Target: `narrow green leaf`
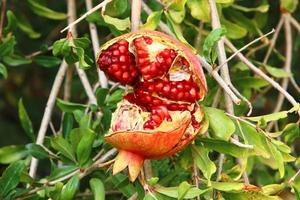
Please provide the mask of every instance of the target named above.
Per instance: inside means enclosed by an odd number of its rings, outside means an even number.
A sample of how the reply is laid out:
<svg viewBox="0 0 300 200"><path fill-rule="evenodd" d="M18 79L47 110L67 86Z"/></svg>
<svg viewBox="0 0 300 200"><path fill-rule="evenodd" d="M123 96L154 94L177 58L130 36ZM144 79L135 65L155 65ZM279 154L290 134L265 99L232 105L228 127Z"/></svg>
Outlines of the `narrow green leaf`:
<svg viewBox="0 0 300 200"><path fill-rule="evenodd" d="M223 110L218 109L210 107L205 107L204 110L205 116L208 118L209 122L209 127L211 128L213 136L219 139L225 140L227 141L235 131L235 125L231 119L226 115L225 114Z"/></svg>
<svg viewBox="0 0 300 200"><path fill-rule="evenodd" d="M232 7L238 10L245 12L259 12L264 13L268 12L269 8L269 5L267 4L263 4L257 7L245 7L235 4L233 4Z"/></svg>
<svg viewBox="0 0 300 200"><path fill-rule="evenodd" d="M111 25L115 27L117 30L124 31L130 27L130 21L128 17L124 19L120 19L111 17L107 15L103 15L103 18L106 23Z"/></svg>
<svg viewBox="0 0 300 200"><path fill-rule="evenodd" d="M0 64L0 74L6 79L8 75L6 67L1 63Z"/></svg>
<svg viewBox="0 0 300 200"><path fill-rule="evenodd" d="M118 17L125 13L128 7L129 2L126 0L113 0L106 5L105 14L108 15L112 17Z"/></svg>
<svg viewBox="0 0 300 200"><path fill-rule="evenodd" d="M29 154L34 157L38 159L43 159L48 158L48 154L45 150L44 148L37 144L31 143L26 145L26 149L27 149Z"/></svg>
<svg viewBox="0 0 300 200"><path fill-rule="evenodd" d="M22 56L16 55L9 55L11 56L7 56L3 57L3 62L8 65L11 66L18 66L32 63L32 60L26 58Z"/></svg>
<svg viewBox="0 0 300 200"><path fill-rule="evenodd" d="M58 179L67 175L73 172L78 169L78 167L73 165L64 165L59 167L54 167L54 169L52 169L50 176L47 177L47 180L50 181Z"/></svg>
<svg viewBox="0 0 300 200"><path fill-rule="evenodd" d="M166 187L158 186L160 187L155 187L155 191L162 194L167 196L170 197L174 198L178 198L178 187ZM198 188L194 187L193 187L188 190L188 191L185 195L183 199L192 199L203 194L209 190L202 190Z"/></svg>
<svg viewBox="0 0 300 200"><path fill-rule="evenodd" d="M300 135L300 131L299 124L295 123L289 123L291 124L287 124L283 130L282 133L284 140L287 144L292 144Z"/></svg>
<svg viewBox="0 0 300 200"><path fill-rule="evenodd" d="M66 18L68 16L64 13L58 12L52 10L45 6L41 4L40 4L38 0L27 0L28 4L29 2L30 7L34 13L42 17L48 18L49 19L58 20L62 20Z"/></svg>
<svg viewBox="0 0 300 200"><path fill-rule="evenodd" d="M94 200L105 200L105 188L103 183L100 179L96 178L91 178L93 179L90 179L89 183L92 191L94 195Z"/></svg>
<svg viewBox="0 0 300 200"><path fill-rule="evenodd" d="M105 131L109 130L111 122L112 117L112 113L111 110L106 107L104 107L102 108L103 116L101 120L101 121L103 125L104 131Z"/></svg>
<svg viewBox="0 0 300 200"><path fill-rule="evenodd" d="M77 103L73 103L69 102L59 99L57 99L56 103L59 108L64 112L71 113L76 110L85 110L87 107L87 105Z"/></svg>
<svg viewBox="0 0 300 200"><path fill-rule="evenodd" d="M216 167L214 163L214 162L211 161L208 155L209 153L209 151L201 145L195 146L197 145L192 145L192 155L195 162L198 168L200 169L204 176L208 181L211 179L212 173L213 175L216 171ZM209 184L211 183L209 182L208 182Z"/></svg>
<svg viewBox="0 0 300 200"><path fill-rule="evenodd" d="M191 13L192 17L198 20L200 20L204 22L209 22L210 20L210 8L207 0L188 0L187 3L187 5L191 11Z"/></svg>
<svg viewBox="0 0 300 200"><path fill-rule="evenodd" d="M30 38L35 39L39 38L41 35L41 34L35 31L28 20L24 15L17 15L17 22L18 28L30 37Z"/></svg>
<svg viewBox="0 0 300 200"><path fill-rule="evenodd" d="M213 52L216 51L215 48L215 47L217 43L226 32L226 29L222 28L218 28L209 33L209 34L206 38L203 45L203 54L206 59L211 63L214 63L216 58L213 56Z"/></svg>
<svg viewBox="0 0 300 200"><path fill-rule="evenodd" d="M155 30L157 27L160 21L161 17L162 11L155 11L157 12L152 12L148 17L146 23L140 27L140 29L147 30Z"/></svg>
<svg viewBox="0 0 300 200"><path fill-rule="evenodd" d="M36 56L34 59L35 62L40 65L44 67L49 68L57 66L62 62L62 60L56 57L50 56Z"/></svg>
<svg viewBox="0 0 300 200"><path fill-rule="evenodd" d="M244 189L245 185L244 183L232 182L216 182L212 181L211 184L212 187L217 190L227 192L236 191L240 191Z"/></svg>
<svg viewBox="0 0 300 200"><path fill-rule="evenodd" d="M109 104L115 104L122 100L122 98L124 94L124 90L120 89L119 89L115 91L110 95L108 96L110 97L108 97L106 102Z"/></svg>
<svg viewBox="0 0 300 200"><path fill-rule="evenodd" d="M20 121L23 128L27 135L33 142L35 141L35 137L33 128L32 123L28 115L23 103L22 99L20 99L18 104L19 116Z"/></svg>
<svg viewBox="0 0 300 200"><path fill-rule="evenodd" d="M0 148L0 163L3 164L9 164L22 159L28 155L28 154L27 150L26 150L24 145L10 145L12 146L7 146Z"/></svg>
<svg viewBox="0 0 300 200"><path fill-rule="evenodd" d="M74 162L76 162L75 154L72 148L72 147L69 142L62 137L62 135L60 135L52 139L51 140L51 146L56 150L66 157L73 161Z"/></svg>
<svg viewBox="0 0 300 200"><path fill-rule="evenodd" d="M273 67L266 65L265 67L269 74L273 76L274 77L279 78L283 78L290 77L293 75L290 73L285 71L285 70Z"/></svg>
<svg viewBox="0 0 300 200"><path fill-rule="evenodd" d="M246 156L248 154L248 150L244 148L239 147L229 142L221 140L205 138L200 138L196 141L199 141L203 143L204 147L205 147L209 149L217 151L221 153L228 154L237 158Z"/></svg>
<svg viewBox="0 0 300 200"><path fill-rule="evenodd" d="M267 195L275 195L282 191L286 187L285 183L280 183L282 184L274 184L266 185L262 187L262 192Z"/></svg>
<svg viewBox="0 0 300 200"><path fill-rule="evenodd" d="M103 106L107 97L108 93L109 93L109 89L107 88L98 88L96 91L97 102L98 106Z"/></svg>
<svg viewBox="0 0 300 200"><path fill-rule="evenodd" d="M178 187L178 200L183 200L185 196L191 187L193 187L187 182L185 181L181 183Z"/></svg>
<svg viewBox="0 0 300 200"><path fill-rule="evenodd" d="M72 177L62 189L60 197L60 200L72 200L75 196L79 188L80 182L79 176L77 175L76 175Z"/></svg>
<svg viewBox="0 0 300 200"><path fill-rule="evenodd" d="M85 52L84 49L80 47L76 47L75 50L76 48L76 53L78 57L79 63L79 67L82 69L87 69L91 66L86 62Z"/></svg>
<svg viewBox="0 0 300 200"><path fill-rule="evenodd" d="M0 179L0 196L4 199L12 190L16 188L19 183L21 174L25 168L26 166L24 162L25 161L18 161L14 163L13 163L9 166L7 168L3 173Z"/></svg>
<svg viewBox="0 0 300 200"><path fill-rule="evenodd" d="M283 158L282 154L280 152L274 144L270 142L268 142L268 143L270 150L271 153L274 160L275 160L277 167L279 171L280 177L283 178L285 173L285 170Z"/></svg>
<svg viewBox="0 0 300 200"><path fill-rule="evenodd" d="M78 144L76 152L77 158L79 162L80 166L85 166L83 165L87 163L86 162L90 160L90 156L92 149L93 143L96 137L96 133L92 130L90 129L86 129L86 131Z"/></svg>
<svg viewBox="0 0 300 200"><path fill-rule="evenodd" d="M7 24L5 28L5 30L6 32L13 31L17 28L17 19L13 12L10 10L9 9L6 13L7 19Z"/></svg>
<svg viewBox="0 0 300 200"><path fill-rule="evenodd" d="M74 117L73 119L73 114L71 113L65 113L63 117L62 130L62 131L64 138L68 138L69 135L73 127Z"/></svg>
<svg viewBox="0 0 300 200"><path fill-rule="evenodd" d="M12 54L13 54L15 45L16 45L15 37L13 36L9 36L5 38L4 38L1 44L0 45L0 57L8 56Z"/></svg>

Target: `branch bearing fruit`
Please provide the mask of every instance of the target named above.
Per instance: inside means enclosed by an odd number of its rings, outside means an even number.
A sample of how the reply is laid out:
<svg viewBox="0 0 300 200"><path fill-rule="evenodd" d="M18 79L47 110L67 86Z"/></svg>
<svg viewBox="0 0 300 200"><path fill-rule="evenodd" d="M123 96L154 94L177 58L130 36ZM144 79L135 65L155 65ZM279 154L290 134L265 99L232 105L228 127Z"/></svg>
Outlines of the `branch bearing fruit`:
<svg viewBox="0 0 300 200"><path fill-rule="evenodd" d="M199 62L197 58L188 47L176 40L162 33L154 31L137 31L117 37L108 42L101 48L97 62L101 70L103 70L111 80L118 82L129 87L127 94L123 97L112 117L111 127L108 133L105 137L106 141L118 149L119 153L114 164L113 173L115 174L128 167L130 180L134 181L138 175L145 159L161 159L172 155L179 151L189 144L194 139L197 134L204 132L207 128L207 124L203 117L203 112L201 107L196 103L203 99L207 92L206 80Z"/></svg>

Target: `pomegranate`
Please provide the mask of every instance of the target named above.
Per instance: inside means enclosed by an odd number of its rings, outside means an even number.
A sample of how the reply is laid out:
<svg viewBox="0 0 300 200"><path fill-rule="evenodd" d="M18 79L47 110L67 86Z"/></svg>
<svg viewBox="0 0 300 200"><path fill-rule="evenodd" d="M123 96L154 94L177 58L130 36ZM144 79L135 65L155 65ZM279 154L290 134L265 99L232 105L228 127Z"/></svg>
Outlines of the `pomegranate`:
<svg viewBox="0 0 300 200"><path fill-rule="evenodd" d="M199 62L197 58L188 47L176 40L162 33L154 31L138 31L122 35L113 39L105 44L101 48L97 62L101 70L105 72L110 79L128 86L128 90L122 101L117 106L117 108L113 115L109 132L105 137L106 141L119 150L113 168L113 175L128 167L130 180L134 181L137 177L143 165L144 159L161 159L172 155L181 150L191 142L197 134L202 133L207 130L207 123L204 119L202 109L197 102L203 99L207 92L206 80Z"/></svg>

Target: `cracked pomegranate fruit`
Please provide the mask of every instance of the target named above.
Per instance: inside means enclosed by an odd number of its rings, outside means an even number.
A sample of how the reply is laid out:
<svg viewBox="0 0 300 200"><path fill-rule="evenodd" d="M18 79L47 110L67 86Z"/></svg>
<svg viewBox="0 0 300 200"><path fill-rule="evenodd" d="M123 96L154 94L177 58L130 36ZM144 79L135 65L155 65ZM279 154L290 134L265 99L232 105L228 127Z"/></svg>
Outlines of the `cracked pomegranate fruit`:
<svg viewBox="0 0 300 200"><path fill-rule="evenodd" d="M134 181L137 177L143 165L144 159L161 159L172 155L179 151L192 142L196 135L205 131L207 127L207 123L204 119L202 109L197 102L203 99L207 92L206 81L200 64L197 58L188 47L176 40L162 33L153 31L137 31L117 37L108 42L101 48L97 62L101 70L103 70L111 80L118 82L129 87L127 93L118 105L116 110L113 114L110 130L105 137L106 141L118 149L119 153L116 158L113 169L114 174L119 172L128 167L130 180Z"/></svg>

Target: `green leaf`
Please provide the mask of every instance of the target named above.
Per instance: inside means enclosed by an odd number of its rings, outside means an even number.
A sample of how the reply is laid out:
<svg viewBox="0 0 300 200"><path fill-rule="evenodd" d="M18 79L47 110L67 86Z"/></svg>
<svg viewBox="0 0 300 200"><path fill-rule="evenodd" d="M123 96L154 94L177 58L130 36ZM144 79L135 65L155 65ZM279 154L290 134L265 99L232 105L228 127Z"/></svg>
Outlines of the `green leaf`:
<svg viewBox="0 0 300 200"><path fill-rule="evenodd" d="M216 52L215 54L216 49L215 48L217 43L226 32L226 29L222 28L217 28L219 29L215 29L209 33L209 34L206 38L203 45L203 54L206 59L207 60L211 63L214 63L216 59Z"/></svg>
<svg viewBox="0 0 300 200"><path fill-rule="evenodd" d="M80 166L85 166L83 165L87 163L86 162L90 160L90 157L92 149L93 143L96 137L96 133L92 130L90 129L86 129L86 131L78 144L76 152L77 158L79 162Z"/></svg>
<svg viewBox="0 0 300 200"><path fill-rule="evenodd" d="M212 181L211 184L212 188L216 189L217 190L227 192L236 191L240 191L244 189L245 185L244 183L232 182L216 182Z"/></svg>
<svg viewBox="0 0 300 200"><path fill-rule="evenodd" d="M86 109L87 107L87 105L77 103L73 103L62 100L57 98L57 99L56 103L59 108L64 112L71 113L76 110L82 110L82 111Z"/></svg>
<svg viewBox="0 0 300 200"><path fill-rule="evenodd" d="M109 104L115 104L121 101L123 97L124 93L124 90L120 89L119 89L115 91L108 97L106 102Z"/></svg>
<svg viewBox="0 0 300 200"><path fill-rule="evenodd" d="M8 37L4 39L0 46L0 57L8 56L12 54L13 54L15 45L16 45L15 37L13 36L8 36Z"/></svg>
<svg viewBox="0 0 300 200"><path fill-rule="evenodd" d="M286 118L288 115L289 114L295 112L300 109L300 105L298 104L294 106L289 110L287 111L283 111L275 113L265 115L254 117L247 117L248 120L256 122L260 121L262 118L266 121L264 122L276 121L280 119Z"/></svg>
<svg viewBox="0 0 300 200"><path fill-rule="evenodd" d="M80 38L75 38L73 41L76 47L79 47L84 49L88 49L89 46L90 48L91 42L87 37L82 37Z"/></svg>
<svg viewBox="0 0 300 200"><path fill-rule="evenodd" d="M234 0L216 0L216 3L225 4L229 4L234 2Z"/></svg>
<svg viewBox="0 0 300 200"><path fill-rule="evenodd" d="M232 7L238 10L245 12L258 12L265 13L269 11L269 5L267 4L261 4L260 6L256 7L245 7L235 4L233 4Z"/></svg>
<svg viewBox="0 0 300 200"><path fill-rule="evenodd" d="M254 89L258 90L262 88L263 87L268 86L269 84L268 82L260 78L252 77L245 77L241 78L237 78L233 81L235 85L236 85L240 88L247 89Z"/></svg>
<svg viewBox="0 0 300 200"><path fill-rule="evenodd" d="M210 20L210 8L207 0L188 0L187 3L187 5L191 11L191 13L192 17L198 20L200 20L204 22L209 22Z"/></svg>
<svg viewBox="0 0 300 200"><path fill-rule="evenodd" d="M285 71L285 70L273 67L267 66L265 66L265 67L269 74L273 76L274 77L279 78L283 78L290 77L293 75L290 73Z"/></svg>
<svg viewBox="0 0 300 200"><path fill-rule="evenodd" d="M130 22L129 17L128 17L124 19L120 19L111 17L107 15L103 15L103 18L106 23L111 25L114 26L117 30L124 31L130 27Z"/></svg>
<svg viewBox="0 0 300 200"><path fill-rule="evenodd" d="M185 181L181 183L178 187L178 200L183 200L185 196L191 187L193 187L187 182Z"/></svg>
<svg viewBox="0 0 300 200"><path fill-rule="evenodd" d="M3 76L6 80L7 76L8 76L6 67L1 63L0 64L0 74L3 75Z"/></svg>
<svg viewBox="0 0 300 200"><path fill-rule="evenodd" d="M45 150L44 148L37 144L31 143L32 144L28 144L26 145L26 149L27 149L29 154L38 159L43 159L48 158L48 154Z"/></svg>
<svg viewBox="0 0 300 200"><path fill-rule="evenodd" d="M178 187L165 187L159 186L154 188L156 192L163 194L169 197L178 198ZM194 187L191 187L186 193L183 199L192 199L203 194L209 190L202 190L198 188Z"/></svg>
<svg viewBox="0 0 300 200"><path fill-rule="evenodd" d="M98 106L103 106L105 103L105 101L109 92L109 89L107 88L97 88L96 92L97 102Z"/></svg>
<svg viewBox="0 0 300 200"><path fill-rule="evenodd" d="M62 60L56 57L50 56L36 56L34 59L35 62L40 65L44 67L50 68L53 67L58 66L62 61Z"/></svg>
<svg viewBox="0 0 300 200"><path fill-rule="evenodd" d="M65 176L73 172L78 169L78 167L73 165L64 165L57 168L57 167L52 170L50 176L46 178L48 179L46 180L50 181L55 180Z"/></svg>
<svg viewBox="0 0 300 200"><path fill-rule="evenodd" d="M6 32L13 31L17 28L17 19L13 12L10 10L9 9L6 13L7 19L7 24L5 28L5 30Z"/></svg>
<svg viewBox="0 0 300 200"><path fill-rule="evenodd" d="M284 9L291 13L293 13L297 8L298 4L298 0L280 0L280 3L281 9Z"/></svg>
<svg viewBox="0 0 300 200"><path fill-rule="evenodd" d="M195 52L196 51L187 41L184 37L181 29L180 25L175 23L172 18L169 14L169 13L165 11L164 13L167 19L167 21L169 25L169 26L175 34L176 38L180 41L185 44L190 48L191 48L191 50Z"/></svg>
<svg viewBox="0 0 300 200"><path fill-rule="evenodd" d="M161 11L157 11L153 12L149 15L145 24L140 27L140 29L147 30L155 30L160 22L162 11L161 9Z"/></svg>
<svg viewBox="0 0 300 200"><path fill-rule="evenodd" d="M284 140L287 144L292 144L300 135L300 133L299 124L295 123L289 123L291 124L287 124L283 130L282 133Z"/></svg>
<svg viewBox="0 0 300 200"><path fill-rule="evenodd" d="M17 22L18 28L22 31L30 37L30 38L35 39L39 38L41 35L41 34L35 31L26 17L22 15L17 15L18 23Z"/></svg>
<svg viewBox="0 0 300 200"><path fill-rule="evenodd" d="M237 24L227 20L226 19L222 17L221 20L221 24L225 27L227 32L226 31L226 36L230 38L231 39L238 39L242 38L246 36L248 31L247 30L247 29L238 25Z"/></svg>
<svg viewBox="0 0 300 200"><path fill-rule="evenodd" d="M236 200L250 200L254 199L261 200L283 200L280 197L276 196L269 196L262 194L264 193L258 192L248 191L250 192L229 193L224 193L223 196L225 199Z"/></svg>
<svg viewBox="0 0 300 200"><path fill-rule="evenodd" d="M273 195L277 194L282 191L286 187L285 183L280 183L282 184L273 184L267 185L262 187L262 192L266 195Z"/></svg>
<svg viewBox="0 0 300 200"><path fill-rule="evenodd" d="M205 107L204 110L205 116L208 118L209 122L209 127L210 127L212 131L212 135L217 138L228 141L229 139L234 132L235 130L235 125L231 119L226 115L225 114L223 110L220 110L215 108L209 107Z"/></svg>
<svg viewBox="0 0 300 200"><path fill-rule="evenodd" d="M151 177L151 178L147 180L147 182L150 186L154 186L158 183L159 179L158 177Z"/></svg>
<svg viewBox="0 0 300 200"><path fill-rule="evenodd" d="M24 162L25 161L18 161L14 163L13 163L9 166L6 169L3 173L0 179L0 196L4 199L12 190L16 188L19 183L20 179L20 176L26 166Z"/></svg>
<svg viewBox="0 0 300 200"><path fill-rule="evenodd" d="M244 122L240 122L242 132L238 134L243 138L246 144L249 144L254 146L253 153L258 156L261 156L265 158L269 158L270 156L269 148L268 147L267 140L263 133L259 132L257 132L257 130Z"/></svg>
<svg viewBox="0 0 300 200"><path fill-rule="evenodd" d="M35 141L35 137L33 128L32 123L30 119L24 106L23 101L24 100L20 99L18 104L19 116L20 121L23 128L28 137L34 142Z"/></svg>
<svg viewBox="0 0 300 200"><path fill-rule="evenodd" d="M174 22L174 23L178 24L182 23L183 19L184 21L186 11L184 10L186 9L184 9L180 11L172 10L172 9L168 11L169 15L172 19Z"/></svg>
<svg viewBox="0 0 300 200"><path fill-rule="evenodd" d="M76 175L72 177L62 189L60 197L60 200L72 200L75 196L79 188L80 182L79 176L77 175Z"/></svg>
<svg viewBox="0 0 300 200"><path fill-rule="evenodd" d="M65 39L61 39L57 41L53 44L53 49L52 51L54 56L63 55L65 56L70 54L71 50L70 41L69 43L68 39L64 38Z"/></svg>
<svg viewBox="0 0 300 200"><path fill-rule="evenodd" d="M45 6L40 4L38 0L27 0L27 3L28 1L30 7L34 13L42 17L48 18L49 19L58 20L62 20L66 18L68 16L64 13L58 12L52 10Z"/></svg>
<svg viewBox="0 0 300 200"><path fill-rule="evenodd" d="M94 195L94 200L105 200L105 188L103 183L100 179L96 178L91 178L93 179L90 179L89 183L92 191Z"/></svg>
<svg viewBox="0 0 300 200"><path fill-rule="evenodd" d="M51 140L51 145L52 147L63 155L71 160L76 163L75 153L74 152L72 148L72 147L69 142L62 137L62 135L60 135L53 138Z"/></svg>
<svg viewBox="0 0 300 200"><path fill-rule="evenodd" d="M127 11L128 5L128 0L114 0L110 2L106 5L105 12L105 14L110 16L113 17L118 17L125 13L126 9Z"/></svg>
<svg viewBox="0 0 300 200"><path fill-rule="evenodd" d="M188 1L186 0L173 0L171 4L168 8L170 10L180 11L184 10L186 2Z"/></svg>
<svg viewBox="0 0 300 200"><path fill-rule="evenodd" d="M22 159L28 155L28 154L27 150L26 150L24 145L10 145L12 146L7 146L0 148L0 163L3 164L9 164Z"/></svg>
<svg viewBox="0 0 300 200"><path fill-rule="evenodd" d="M212 173L213 175L216 171L216 167L214 163L214 162L211 161L208 155L209 153L209 151L201 145L195 146L197 145L192 145L192 155L195 162L197 166L201 171L206 179L209 181L211 179ZM209 182L208 182L209 184L211 183Z"/></svg>
<svg viewBox="0 0 300 200"><path fill-rule="evenodd" d="M276 167L278 168L280 176L280 178L283 178L285 173L285 170L283 157L279 150L277 148L273 143L269 142L268 143L270 150L272 156L275 161L277 166Z"/></svg>
<svg viewBox="0 0 300 200"><path fill-rule="evenodd" d="M87 69L91 66L86 62L85 57L85 52L83 48L78 47L74 48L76 49L76 53L78 57L79 63L79 67L82 69Z"/></svg>
<svg viewBox="0 0 300 200"><path fill-rule="evenodd" d="M11 66L16 66L28 64L32 63L32 61L31 60L26 58L22 56L16 55L9 55L11 56L7 56L3 57L3 62L8 65Z"/></svg>
<svg viewBox="0 0 300 200"><path fill-rule="evenodd" d="M74 120L73 115L74 114L68 113L64 113L62 125L62 133L64 137L64 138L68 138L69 135L73 127Z"/></svg>
<svg viewBox="0 0 300 200"><path fill-rule="evenodd" d="M105 131L109 130L111 122L112 117L112 113L111 110L106 107L103 107L102 110L103 116L101 120L101 121L103 125L104 131Z"/></svg>
<svg viewBox="0 0 300 200"><path fill-rule="evenodd" d="M300 200L300 193L299 188L295 185L297 184L292 184L293 189L295 194L296 200Z"/></svg>
<svg viewBox="0 0 300 200"><path fill-rule="evenodd" d="M199 141L202 143L203 143L204 147L212 150L217 151L221 153L228 154L234 157L240 158L245 156L248 154L248 150L244 148L242 148L231 143L221 140L205 138L200 138L196 140Z"/></svg>

